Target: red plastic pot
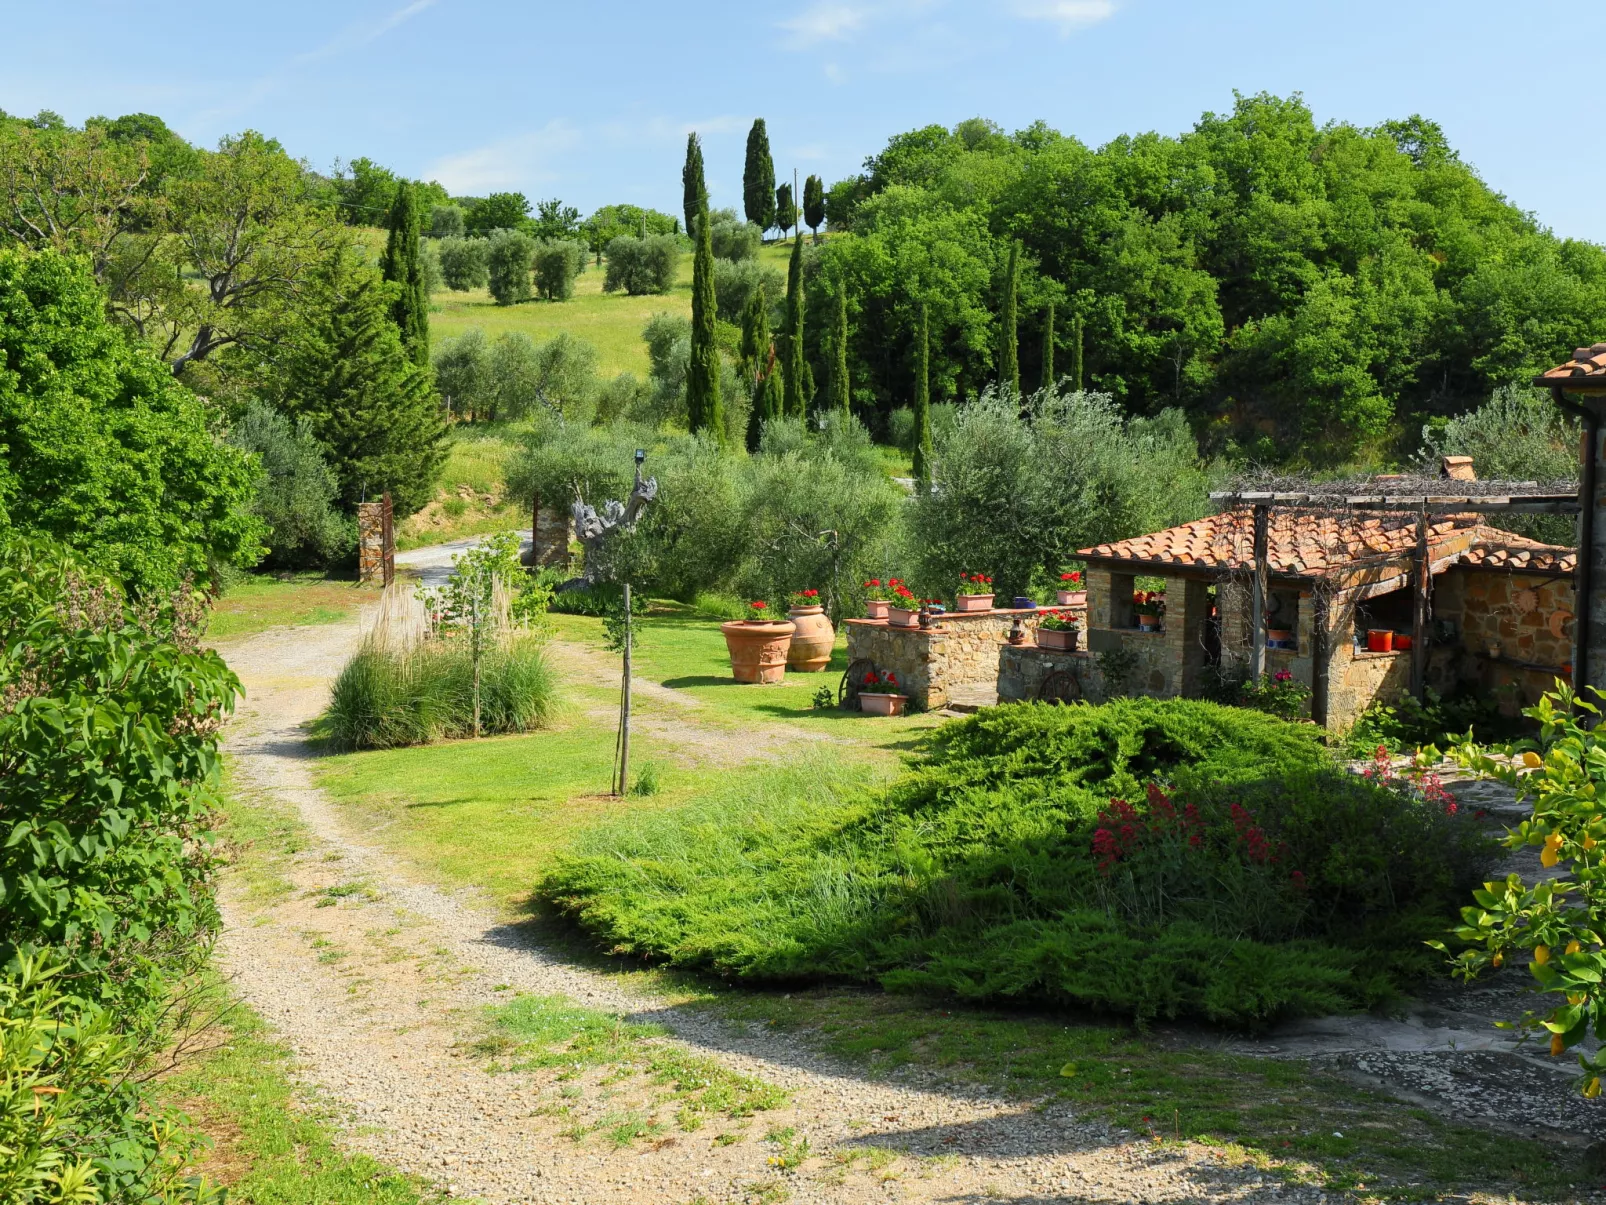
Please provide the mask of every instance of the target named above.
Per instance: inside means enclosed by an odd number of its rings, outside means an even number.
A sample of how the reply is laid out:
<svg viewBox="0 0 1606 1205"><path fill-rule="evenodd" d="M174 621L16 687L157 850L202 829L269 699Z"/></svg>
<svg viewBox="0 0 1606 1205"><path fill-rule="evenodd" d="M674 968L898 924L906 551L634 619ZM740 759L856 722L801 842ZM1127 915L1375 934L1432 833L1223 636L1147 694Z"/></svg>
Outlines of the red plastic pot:
<svg viewBox="0 0 1606 1205"><path fill-rule="evenodd" d="M1393 651L1393 639L1394 633L1390 630L1372 629L1367 631L1367 647L1370 652L1386 652Z"/></svg>

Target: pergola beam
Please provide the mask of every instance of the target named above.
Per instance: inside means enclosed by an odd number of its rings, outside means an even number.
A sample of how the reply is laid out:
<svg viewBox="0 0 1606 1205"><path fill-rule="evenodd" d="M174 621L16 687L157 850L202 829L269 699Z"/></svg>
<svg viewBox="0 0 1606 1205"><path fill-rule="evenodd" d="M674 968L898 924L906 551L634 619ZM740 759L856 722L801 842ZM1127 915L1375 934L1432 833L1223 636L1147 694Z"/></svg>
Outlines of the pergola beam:
<svg viewBox="0 0 1606 1205"><path fill-rule="evenodd" d="M1508 514L1577 514L1582 510L1576 494L1544 493L1495 495L1338 495L1304 492L1255 492L1225 491L1210 493L1211 501L1231 505L1287 505L1401 512Z"/></svg>

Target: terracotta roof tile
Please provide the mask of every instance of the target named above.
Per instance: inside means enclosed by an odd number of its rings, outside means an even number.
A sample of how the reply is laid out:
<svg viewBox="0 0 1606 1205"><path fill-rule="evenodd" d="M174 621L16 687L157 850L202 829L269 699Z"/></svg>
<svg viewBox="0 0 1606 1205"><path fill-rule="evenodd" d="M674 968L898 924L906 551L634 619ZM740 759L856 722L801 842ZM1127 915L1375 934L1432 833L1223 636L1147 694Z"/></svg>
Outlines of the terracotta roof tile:
<svg viewBox="0 0 1606 1205"><path fill-rule="evenodd" d="M1364 559L1408 555L1415 547L1415 515L1407 512L1365 515L1276 507L1271 510L1268 533L1269 567L1273 573L1318 577ZM1094 559L1123 560L1206 568L1249 568L1253 551L1253 510L1245 506L1170 529L1081 550L1081 555ZM1459 555L1459 563L1478 567L1520 568L1528 572L1571 573L1577 558L1569 548L1542 543L1478 522L1476 515L1446 518L1429 524L1431 556L1454 555L1456 545L1447 543L1470 536L1470 547Z"/></svg>
<svg viewBox="0 0 1606 1205"><path fill-rule="evenodd" d="M1589 347L1576 349L1572 360L1545 372L1537 379L1541 382L1556 383L1579 378L1598 378L1606 380L1606 343L1597 343Z"/></svg>

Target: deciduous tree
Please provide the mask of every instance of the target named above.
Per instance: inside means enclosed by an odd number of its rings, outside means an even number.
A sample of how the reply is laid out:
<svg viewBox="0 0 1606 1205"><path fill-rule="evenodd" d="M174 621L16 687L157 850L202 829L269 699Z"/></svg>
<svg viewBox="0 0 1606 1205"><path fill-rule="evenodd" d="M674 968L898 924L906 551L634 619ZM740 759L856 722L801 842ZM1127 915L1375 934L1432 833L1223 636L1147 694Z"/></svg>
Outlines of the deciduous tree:
<svg viewBox="0 0 1606 1205"><path fill-rule="evenodd" d="M929 317L928 308L923 301L919 308L918 332L915 347L914 434L913 473L919 493L929 492L932 483L933 445L930 412L929 366Z"/></svg>

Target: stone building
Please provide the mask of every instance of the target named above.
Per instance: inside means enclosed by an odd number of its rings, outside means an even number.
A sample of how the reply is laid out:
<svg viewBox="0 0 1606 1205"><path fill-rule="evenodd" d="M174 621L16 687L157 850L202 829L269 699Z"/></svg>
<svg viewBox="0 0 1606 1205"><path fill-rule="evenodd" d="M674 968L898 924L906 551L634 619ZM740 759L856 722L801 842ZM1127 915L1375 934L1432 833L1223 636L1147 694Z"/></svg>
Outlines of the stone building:
<svg viewBox="0 0 1606 1205"><path fill-rule="evenodd" d="M1180 527L1084 550L1088 600L1084 651L1080 656L1012 648L1000 660L1000 698L1028 698L1054 672L1073 677L1085 698L1126 692L1161 697L1206 695L1223 676L1246 677L1252 660L1253 508L1240 506ZM1411 652L1404 650L1373 651L1369 632L1413 633L1418 539L1416 512L1362 513L1277 506L1267 516L1265 673L1285 672L1311 689L1311 717L1331 730L1343 730L1373 702L1398 700L1411 686ZM1471 515L1429 519L1425 538L1429 613L1426 682L1445 694L1466 686L1497 691L1517 707L1570 673L1574 553L1492 527ZM1166 605L1159 631L1139 631L1132 601L1141 579L1151 588L1159 578Z"/></svg>

